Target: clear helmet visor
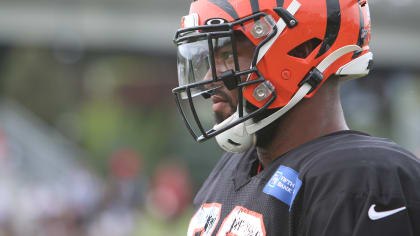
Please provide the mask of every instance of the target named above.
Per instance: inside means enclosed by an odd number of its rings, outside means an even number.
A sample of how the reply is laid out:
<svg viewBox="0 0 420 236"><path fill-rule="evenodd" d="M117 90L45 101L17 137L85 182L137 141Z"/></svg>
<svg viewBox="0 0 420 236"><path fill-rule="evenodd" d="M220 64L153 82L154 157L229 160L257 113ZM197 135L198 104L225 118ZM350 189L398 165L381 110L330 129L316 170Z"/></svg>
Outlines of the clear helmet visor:
<svg viewBox="0 0 420 236"><path fill-rule="evenodd" d="M185 120L196 135L211 130L214 125L221 122L235 112L237 107L237 97L238 89L228 90L220 77L222 72L230 70L235 70L235 66L231 36L228 37L224 37L212 39L203 38L193 41L188 41L178 45L178 78L179 86L186 88L176 93L177 99L182 111Z"/></svg>
<svg viewBox="0 0 420 236"><path fill-rule="evenodd" d="M193 86L191 93L192 97L198 96L206 92L210 92L214 89L224 85L214 83L223 71L230 70L230 69L234 70L235 66L233 54L232 42L230 37L223 37L210 40L206 39L202 39L181 43L178 47L177 59L178 63L178 78L179 86ZM183 93L181 98L186 99L187 97L185 93ZM215 66L210 66L213 60ZM210 46L212 47L210 51Z"/></svg>

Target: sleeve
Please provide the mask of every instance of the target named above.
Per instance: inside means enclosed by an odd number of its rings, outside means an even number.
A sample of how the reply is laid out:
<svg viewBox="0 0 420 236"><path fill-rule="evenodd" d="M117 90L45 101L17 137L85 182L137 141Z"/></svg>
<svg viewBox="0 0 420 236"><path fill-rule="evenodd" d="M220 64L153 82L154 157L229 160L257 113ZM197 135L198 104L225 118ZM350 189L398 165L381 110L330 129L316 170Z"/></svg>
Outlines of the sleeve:
<svg viewBox="0 0 420 236"><path fill-rule="evenodd" d="M373 152L363 150L370 155L356 155L356 159L352 154L335 153L332 161L327 157L314 165L305 177L302 195L299 200L300 210L296 231L298 236L362 236L366 235L373 236L393 236L398 235L411 236L420 235L420 192L418 187L420 183L420 166L419 162L406 161L393 153L377 151ZM403 160L396 162L397 158Z"/></svg>

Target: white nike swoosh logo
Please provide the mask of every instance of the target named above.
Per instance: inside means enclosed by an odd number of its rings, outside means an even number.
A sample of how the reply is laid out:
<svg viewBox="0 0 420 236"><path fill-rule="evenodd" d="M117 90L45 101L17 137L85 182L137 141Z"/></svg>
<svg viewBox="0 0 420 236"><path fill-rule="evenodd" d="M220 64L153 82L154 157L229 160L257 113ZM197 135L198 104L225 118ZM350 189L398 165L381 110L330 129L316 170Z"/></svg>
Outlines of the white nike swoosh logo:
<svg viewBox="0 0 420 236"><path fill-rule="evenodd" d="M379 212L376 211L375 208L376 205L374 204L369 208L368 215L371 220L376 220L381 219L394 214L401 211L405 210L406 208L405 206L403 207L392 210L385 211Z"/></svg>

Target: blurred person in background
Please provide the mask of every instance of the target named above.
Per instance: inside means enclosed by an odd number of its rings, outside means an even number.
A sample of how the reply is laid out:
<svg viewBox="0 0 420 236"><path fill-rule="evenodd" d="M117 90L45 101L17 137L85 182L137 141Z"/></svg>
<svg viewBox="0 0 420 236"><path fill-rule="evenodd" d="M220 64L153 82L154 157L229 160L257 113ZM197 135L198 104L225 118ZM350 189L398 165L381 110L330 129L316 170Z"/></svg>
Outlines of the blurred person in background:
<svg viewBox="0 0 420 236"><path fill-rule="evenodd" d="M371 136L348 128L343 113L339 96L339 83L344 80L362 77L369 73L373 58L369 45L371 28L368 1L335 0L327 1L293 0L289 1L260 0L240 1L213 1L198 0L191 3L190 14L182 18L182 25L174 37L178 48L178 87L173 90L181 114L190 133L199 143L215 137L220 147L227 151L213 170L194 200L196 212L191 219L187 235L416 235L420 234L420 228L415 222L420 222L420 192L417 187L420 182L420 162L415 156L390 140ZM215 122L211 122L211 112L216 114Z"/></svg>
<svg viewBox="0 0 420 236"><path fill-rule="evenodd" d="M164 163L159 165L155 172L152 180L151 189L149 193L147 206L155 215L169 222L170 221L175 219L181 215L190 202L191 188L190 180L187 169L181 165L176 163Z"/></svg>

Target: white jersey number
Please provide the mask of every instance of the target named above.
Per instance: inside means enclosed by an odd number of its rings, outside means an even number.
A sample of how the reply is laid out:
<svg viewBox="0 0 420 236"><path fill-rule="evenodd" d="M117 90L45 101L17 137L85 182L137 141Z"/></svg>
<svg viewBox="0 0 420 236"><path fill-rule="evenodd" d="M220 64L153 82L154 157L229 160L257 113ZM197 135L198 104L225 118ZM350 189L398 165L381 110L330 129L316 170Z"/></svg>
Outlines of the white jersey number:
<svg viewBox="0 0 420 236"><path fill-rule="evenodd" d="M260 214L249 210L240 206L236 206L231 212L225 219L222 224L216 236L265 236L266 233L263 221L263 216Z"/></svg>
<svg viewBox="0 0 420 236"><path fill-rule="evenodd" d="M190 236L211 236L216 227L220 219L221 209L221 204L217 203L211 203L209 204L203 204L195 214L192 218L190 222L187 235Z"/></svg>
<svg viewBox="0 0 420 236"><path fill-rule="evenodd" d="M224 220L220 227L220 228L216 235L219 236L266 236L266 233L262 215L258 213L241 206L236 206ZM191 220L188 231L188 236L209 236L212 234L216 227L220 218L221 208L221 204L215 203L210 204L203 204L196 213Z"/></svg>

